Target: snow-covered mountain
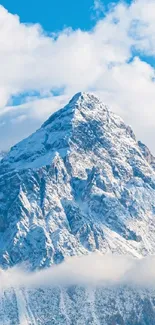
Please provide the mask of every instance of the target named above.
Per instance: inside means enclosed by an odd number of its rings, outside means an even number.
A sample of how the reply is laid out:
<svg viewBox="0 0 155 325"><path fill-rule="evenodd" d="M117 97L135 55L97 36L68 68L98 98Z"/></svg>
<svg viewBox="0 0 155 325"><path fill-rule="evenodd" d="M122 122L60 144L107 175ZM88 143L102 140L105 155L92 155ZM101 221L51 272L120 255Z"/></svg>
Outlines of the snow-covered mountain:
<svg viewBox="0 0 155 325"><path fill-rule="evenodd" d="M112 113L99 99L90 94L80 93L73 97L67 106L52 115L35 133L12 148L6 156L0 161L0 265L4 268L23 262L27 263L31 269L47 267L53 263L60 263L68 256L87 254L88 252L99 251L103 253L110 252L120 254L127 254L138 258L155 253L155 159L145 145L137 141L131 128L124 123L121 118ZM48 316L45 323L45 311L39 316L32 316L28 324L64 324L64 316L59 319L61 308L65 308L67 315L65 324L84 324L131 325L131 316L133 325L153 325L149 320L145 321L142 316L144 312L137 316L135 307L129 303L132 311L127 319L122 316L119 308L123 308L124 300L122 300L122 307L114 308L115 295L120 295L120 293L108 294L103 290L95 295L79 292L84 289L73 288L64 295L51 292L46 293L51 300L59 307L52 316ZM82 293L88 296L83 306L85 310L84 319L78 322L74 304L77 299L81 299ZM113 311L110 319L106 319L96 311L93 316L87 317L91 304L102 313L106 303ZM30 295L33 300L32 311L27 313L37 313L35 305L41 303L37 310L43 310L42 300L45 293L38 291ZM137 292L137 306L143 305L144 295L142 300L141 294ZM124 288L122 298L130 300L131 291L127 294ZM147 296L146 305L153 310L153 306ZM18 294L12 293L17 306ZM1 300L5 305L6 292ZM54 309L50 309L50 314L52 315ZM66 307L66 303L70 298L71 300ZM3 324L13 324L8 321ZM132 295L136 298L136 292Z"/></svg>
<svg viewBox="0 0 155 325"><path fill-rule="evenodd" d="M0 204L1 258L0 262L2 266L10 266L26 260L34 267L48 266L52 263L62 261L66 255L84 254L88 251L100 250L104 253L110 251L122 254L130 254L138 257L148 254L154 254L155 250L154 234L155 230L155 183L154 160L146 147L136 140L135 136L130 127L125 125L123 121L92 95L81 93L75 96L66 107L54 114L43 124L41 128L29 137L12 148L0 163Z"/></svg>

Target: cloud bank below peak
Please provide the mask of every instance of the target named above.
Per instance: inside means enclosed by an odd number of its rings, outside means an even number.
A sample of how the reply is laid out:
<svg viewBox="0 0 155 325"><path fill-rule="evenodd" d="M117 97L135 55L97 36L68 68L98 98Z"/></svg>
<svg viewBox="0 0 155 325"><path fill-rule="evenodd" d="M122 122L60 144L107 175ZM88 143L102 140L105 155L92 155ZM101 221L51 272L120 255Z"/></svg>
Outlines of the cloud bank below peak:
<svg viewBox="0 0 155 325"><path fill-rule="evenodd" d="M154 17L155 5L154 0L136 0L129 5L120 2L105 13L103 18L98 20L91 31L74 30L67 28L58 33L46 34L39 24L24 24L20 23L19 17L11 14L2 6L0 6L0 44L1 48L0 57L1 70L0 81L0 136L2 140L1 150L7 148L33 131L54 111L63 106L74 93L81 91L91 91L98 95L113 110L124 118L127 123L131 124L139 139L147 143L155 153L152 143L152 138L155 134L154 104L155 100L155 73L153 65L155 53L155 21ZM28 94L23 103L22 98L20 105L12 107L11 102L12 97L19 96L24 93ZM96 10L101 10L100 2L96 1ZM32 92L37 92L38 96L34 98L30 97Z"/></svg>
<svg viewBox="0 0 155 325"><path fill-rule="evenodd" d="M22 267L16 267L6 270L0 270L0 291L14 287L15 288L23 287L30 288L36 288L54 286L78 285L87 286L121 286L127 285L136 288L134 287L155 289L155 267L155 256L140 259L136 259L126 256L113 255L111 254L104 255L97 253L92 253L86 256L68 258L66 261L59 265L56 265L44 270L33 272L32 273L27 271Z"/></svg>

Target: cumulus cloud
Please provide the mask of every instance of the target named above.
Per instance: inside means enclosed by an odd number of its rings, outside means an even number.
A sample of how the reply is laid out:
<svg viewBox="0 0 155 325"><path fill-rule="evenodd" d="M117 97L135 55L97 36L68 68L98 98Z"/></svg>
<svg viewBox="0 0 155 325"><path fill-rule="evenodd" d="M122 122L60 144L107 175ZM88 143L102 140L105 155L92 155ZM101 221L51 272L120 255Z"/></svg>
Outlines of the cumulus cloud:
<svg viewBox="0 0 155 325"><path fill-rule="evenodd" d="M100 96L103 101L124 118L126 122L132 125L138 138L147 143L155 153L152 139L155 134L154 104L155 100L155 78L153 66L143 60L144 56L155 56L155 0L137 0L128 5L121 2L111 8L102 19L98 20L92 30L88 31L65 29L57 33L47 35L39 24L21 24L18 16L10 14L4 7L0 5L0 66L1 70L0 79L0 135L2 140L0 148L4 149L29 134L38 127L47 116L67 102L74 93L80 91L90 91ZM28 95L26 101L17 107L12 107L10 103L12 96L19 96L24 93L36 92L40 95L35 99ZM101 10L101 1L94 1L95 10ZM8 131L12 132L8 139Z"/></svg>
<svg viewBox="0 0 155 325"><path fill-rule="evenodd" d="M17 267L7 270L0 270L0 289L3 290L12 287L24 287L33 288L65 285L81 285L86 286L90 285L97 286L116 286L125 285L141 287L145 288L154 287L155 279L155 257L149 257L140 259L136 259L125 256L109 255L104 255L97 253L93 253L87 256L85 256L68 258L66 261L59 265L54 265L47 269L30 273L23 270L25 268Z"/></svg>
<svg viewBox="0 0 155 325"><path fill-rule="evenodd" d="M43 98L33 98L29 97L26 103L16 106L11 106L0 109L0 150L4 150L8 148L35 131L42 123L46 119L53 113L57 110L63 107L69 99L69 97L65 95L55 96L51 96L53 95Z"/></svg>

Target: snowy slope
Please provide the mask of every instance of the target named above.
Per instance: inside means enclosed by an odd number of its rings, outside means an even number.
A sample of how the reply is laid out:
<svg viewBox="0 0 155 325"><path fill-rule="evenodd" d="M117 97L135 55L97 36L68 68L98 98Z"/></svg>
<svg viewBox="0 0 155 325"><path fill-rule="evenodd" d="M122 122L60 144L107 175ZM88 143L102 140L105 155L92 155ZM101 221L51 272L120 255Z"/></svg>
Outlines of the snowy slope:
<svg viewBox="0 0 155 325"><path fill-rule="evenodd" d="M25 261L33 268L45 266L62 261L66 256L84 254L90 251L98 250L104 253L108 251L140 257L144 255L155 253L155 243L154 239L155 227L155 177L153 157L149 158L146 147L136 140L135 136L130 127L125 125L123 121L109 110L100 100L92 95L84 93L78 93L67 106L51 116L42 127L28 138L13 147L0 163L0 247L1 251L0 258L0 263L2 267L16 264Z"/></svg>
<svg viewBox="0 0 155 325"><path fill-rule="evenodd" d="M70 288L61 288L33 290L28 290L22 289L6 291L1 294L0 305L0 324L3 325L73 325L155 325L155 292L152 290L133 289L128 287L100 288L68 287Z"/></svg>

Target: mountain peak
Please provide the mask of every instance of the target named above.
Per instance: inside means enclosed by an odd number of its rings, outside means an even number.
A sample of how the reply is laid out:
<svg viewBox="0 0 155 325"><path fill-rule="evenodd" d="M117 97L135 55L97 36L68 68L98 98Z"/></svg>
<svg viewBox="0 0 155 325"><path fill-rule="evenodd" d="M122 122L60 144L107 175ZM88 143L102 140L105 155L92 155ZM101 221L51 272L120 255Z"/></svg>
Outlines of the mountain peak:
<svg viewBox="0 0 155 325"><path fill-rule="evenodd" d="M78 152L88 152L92 157L94 154L94 150L105 150L109 151L109 154L116 152L116 143L121 140L120 146L121 144L124 148L128 146L136 145L136 140L132 130L129 126L126 126L122 119L110 111L97 97L90 93L80 92L75 95L66 106L55 113L42 125L42 127L29 137L12 148L8 155L1 162L1 172L7 172L15 168L16 169L38 168L49 165L50 165L57 152L63 158L67 156L69 152L75 151ZM137 147L139 151L138 144Z"/></svg>
<svg viewBox="0 0 155 325"><path fill-rule="evenodd" d="M98 97L91 93L87 92L79 92L75 94L70 101L69 104L81 104L82 102L86 102L88 103L93 101L95 103L101 103L100 99Z"/></svg>
<svg viewBox="0 0 155 325"><path fill-rule="evenodd" d="M60 261L67 255L74 255L96 250L107 252L127 253L140 257L146 253L154 254L155 250L154 234L155 230L154 222L155 208L155 174L153 168L153 159L146 147L137 141L130 127L125 124L121 118L114 114L97 98L93 95L85 93L77 93L65 107L54 114L46 121L42 127L29 137L13 147L0 163L0 222L1 242L3 243L0 264L14 264L26 260L36 267Z"/></svg>
<svg viewBox="0 0 155 325"><path fill-rule="evenodd" d="M81 114L84 115L90 113L89 111L94 111L94 113L98 111L99 110L103 112L104 111L109 109L102 103L98 97L90 93L82 92L78 92L80 93L75 94L69 102L65 107L59 110L50 116L48 120L43 123L42 127L45 127L50 124L53 123L54 120L59 119L66 121L68 119L72 120L78 117L80 113Z"/></svg>

